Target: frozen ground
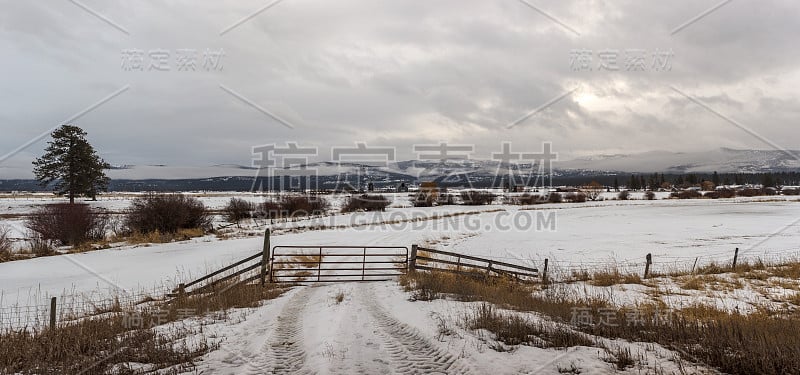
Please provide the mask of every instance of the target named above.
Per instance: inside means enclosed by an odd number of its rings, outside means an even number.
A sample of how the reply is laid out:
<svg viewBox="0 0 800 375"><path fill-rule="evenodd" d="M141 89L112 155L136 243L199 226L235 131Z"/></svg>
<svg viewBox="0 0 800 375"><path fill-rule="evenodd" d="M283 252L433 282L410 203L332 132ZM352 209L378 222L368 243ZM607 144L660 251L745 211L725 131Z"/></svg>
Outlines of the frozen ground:
<svg viewBox="0 0 800 375"><path fill-rule="evenodd" d="M682 361L679 355L656 345L598 338L599 342L609 348L628 348L639 360L636 366L620 372L606 360L609 354L601 348L580 346L567 349L542 349L522 345L503 352L491 348L496 344L490 332L465 330L459 323L460 319L475 304L441 300L430 302L410 302L409 297L394 282L355 283L296 288L280 298L266 302L263 306L246 312L243 321L235 323L220 323L203 328L210 337L222 340L222 348L207 355L200 361L197 374L255 374L274 373L297 374L419 374L424 373L451 374L542 374L576 373L593 374L679 374L679 366L689 373L713 373L707 370ZM335 301L338 294L345 296L341 302Z"/></svg>
<svg viewBox="0 0 800 375"><path fill-rule="evenodd" d="M691 264L698 258L699 263L715 260L730 260L734 248L740 247L740 259L797 256L800 248L800 202L785 200L767 201L745 200L645 200L589 202L582 204L537 205L530 209L503 205L481 206L448 206L420 209L405 207L405 194L395 198L395 206L382 213L356 213L274 225L272 245L375 245L408 246L418 244L504 260L515 260L540 267L543 259L548 258L554 268L597 268L612 265L637 268L643 263L645 254L653 253L654 268ZM260 251L262 244L261 237L237 237L237 233L261 234L266 226L251 223L244 229L228 228L234 238L223 240L208 236L178 243L126 246L66 256L48 257L0 264L0 293L2 305L42 301L46 296L67 293L104 293L172 288L181 280L187 280ZM4 221L19 228L22 224L18 218ZM213 197L221 203L228 197ZM11 205L4 199L0 207Z"/></svg>

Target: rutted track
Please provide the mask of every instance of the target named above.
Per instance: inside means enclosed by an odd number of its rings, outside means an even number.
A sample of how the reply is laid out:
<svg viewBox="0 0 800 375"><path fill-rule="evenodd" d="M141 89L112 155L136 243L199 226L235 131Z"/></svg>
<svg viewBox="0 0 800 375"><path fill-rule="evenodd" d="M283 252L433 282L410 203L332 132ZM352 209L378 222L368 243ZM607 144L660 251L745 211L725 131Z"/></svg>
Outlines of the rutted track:
<svg viewBox="0 0 800 375"><path fill-rule="evenodd" d="M444 350L439 349L436 345L423 336L418 330L396 319L375 301L376 299L369 286L363 286L361 296L361 302L371 315L377 327L377 334L381 337L384 347L391 357L394 373L401 374L466 374L475 373L463 361Z"/></svg>
<svg viewBox="0 0 800 375"><path fill-rule="evenodd" d="M316 372L310 370L305 367L306 355L303 342L302 321L303 312L312 294L316 291L315 288L305 287L293 295L276 318L276 326L271 336L265 344L262 350L265 355L250 363L250 374L315 374Z"/></svg>

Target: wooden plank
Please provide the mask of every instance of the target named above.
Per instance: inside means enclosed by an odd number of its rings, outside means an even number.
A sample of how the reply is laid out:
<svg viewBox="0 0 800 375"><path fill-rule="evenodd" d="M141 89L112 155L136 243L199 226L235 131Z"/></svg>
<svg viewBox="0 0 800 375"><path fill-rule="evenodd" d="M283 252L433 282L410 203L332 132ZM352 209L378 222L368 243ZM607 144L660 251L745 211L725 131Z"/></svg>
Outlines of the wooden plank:
<svg viewBox="0 0 800 375"><path fill-rule="evenodd" d="M222 278L216 280L197 289L196 291L208 289L224 281L226 281L232 278L240 275L244 273L260 267L261 263L259 262L242 269L232 274L226 276Z"/></svg>
<svg viewBox="0 0 800 375"><path fill-rule="evenodd" d="M490 268L486 266L468 263L461 263L442 259L419 256L417 256L417 260L420 261L435 263L440 263L457 266L466 267L470 267L480 269L485 271L489 271L501 273L502 272L516 275L520 276L533 277L538 277L538 271L535 273L523 272L511 270L507 270L499 268L494 267Z"/></svg>
<svg viewBox="0 0 800 375"><path fill-rule="evenodd" d="M193 285L206 280L212 277L229 270L245 263L253 260L261 256L263 254L260 252L256 254L216 271L202 277L191 282L184 284L184 287L189 287ZM177 292L176 288L173 292Z"/></svg>
<svg viewBox="0 0 800 375"><path fill-rule="evenodd" d="M490 259L461 254L445 251L435 249L423 248L417 248L421 251L426 251L443 255L446 255L454 257L460 257L460 258L489 263L490 262L494 265L501 265L507 267L519 269L531 272L538 272L538 270L534 268L503 262ZM417 258L421 258L419 255Z"/></svg>

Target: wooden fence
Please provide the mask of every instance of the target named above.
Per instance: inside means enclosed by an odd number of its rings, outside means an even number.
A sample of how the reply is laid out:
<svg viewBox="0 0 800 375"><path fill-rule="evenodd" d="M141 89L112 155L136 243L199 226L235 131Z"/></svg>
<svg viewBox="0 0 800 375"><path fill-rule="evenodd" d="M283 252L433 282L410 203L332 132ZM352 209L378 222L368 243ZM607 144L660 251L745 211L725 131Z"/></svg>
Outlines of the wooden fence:
<svg viewBox="0 0 800 375"><path fill-rule="evenodd" d="M509 276L520 280L531 281L538 279L546 280L547 260L545 260L544 272L540 274L539 269L490 259L429 248L424 248L413 245L408 269L417 270L430 270L450 272L471 276Z"/></svg>

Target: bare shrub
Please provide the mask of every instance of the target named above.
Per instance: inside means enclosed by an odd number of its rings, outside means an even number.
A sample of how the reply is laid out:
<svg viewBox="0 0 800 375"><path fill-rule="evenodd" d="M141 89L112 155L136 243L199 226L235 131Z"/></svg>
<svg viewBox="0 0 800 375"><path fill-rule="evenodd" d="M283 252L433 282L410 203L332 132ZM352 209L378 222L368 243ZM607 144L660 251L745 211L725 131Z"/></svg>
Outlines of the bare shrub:
<svg viewBox="0 0 800 375"><path fill-rule="evenodd" d="M442 205L452 205L456 204L455 196L456 195L447 193L443 193L438 196L437 200L437 204L441 206Z"/></svg>
<svg viewBox="0 0 800 375"><path fill-rule="evenodd" d="M686 189L688 190L683 190L678 192L674 192L670 194L670 197L680 199L695 199L700 198L704 195L701 192L693 189Z"/></svg>
<svg viewBox="0 0 800 375"><path fill-rule="evenodd" d="M512 197L510 201L511 204L520 205L530 205L538 203L540 201L541 197L537 195L533 195L529 193L525 193L519 196Z"/></svg>
<svg viewBox="0 0 800 375"><path fill-rule="evenodd" d="M255 209L255 205L251 202L247 201L243 199L234 197L230 199L226 206L223 209L223 215L226 221L233 223L238 223L242 220L251 218Z"/></svg>
<svg viewBox="0 0 800 375"><path fill-rule="evenodd" d="M563 195L557 192L553 192L548 195L548 202L551 203L559 203L563 202Z"/></svg>
<svg viewBox="0 0 800 375"><path fill-rule="evenodd" d="M284 195L279 201L281 212L289 217L297 217L313 215L320 215L325 213L329 206L326 200L320 196L312 195Z"/></svg>
<svg viewBox="0 0 800 375"><path fill-rule="evenodd" d="M628 200L630 197L630 192L627 190L623 190L618 193L617 198L620 200Z"/></svg>
<svg viewBox="0 0 800 375"><path fill-rule="evenodd" d="M564 200L568 202L577 203L581 203L586 202L587 198L587 195L581 192L569 192L571 193L566 193L564 196ZM597 200L596 196L593 200Z"/></svg>
<svg viewBox="0 0 800 375"><path fill-rule="evenodd" d="M746 197L751 197L764 195L762 189L750 188L745 188L747 189L742 189L737 192L738 197L739 196Z"/></svg>
<svg viewBox="0 0 800 375"><path fill-rule="evenodd" d="M800 189L794 188L796 189L788 189L782 190L783 195L792 196L800 195Z"/></svg>
<svg viewBox="0 0 800 375"><path fill-rule="evenodd" d="M463 204L468 205L480 205L491 204L495 198L495 195L490 192L485 191L473 190L468 190L460 193Z"/></svg>
<svg viewBox="0 0 800 375"><path fill-rule="evenodd" d="M195 228L208 229L211 224L211 217L202 202L196 198L180 194L148 194L133 200L131 206L126 213L125 226L132 232L146 233L158 231L162 233L175 233L181 229L190 229Z"/></svg>
<svg viewBox="0 0 800 375"><path fill-rule="evenodd" d="M734 198L736 195L736 191L732 189L719 189L715 191L717 193L719 198Z"/></svg>
<svg viewBox="0 0 800 375"><path fill-rule="evenodd" d="M255 217L267 219L273 219L277 218L281 216L281 206L279 202L271 201L266 201L259 204L257 209L255 213Z"/></svg>
<svg viewBox="0 0 800 375"><path fill-rule="evenodd" d="M7 225L0 224L0 252L11 252L13 245L11 239L9 235L10 229Z"/></svg>
<svg viewBox="0 0 800 375"><path fill-rule="evenodd" d="M28 229L33 232L34 236L44 241L49 241L59 245L79 245L86 242L104 239L107 226L109 222L109 215L93 210L87 204L74 204L60 203L42 206L29 216L25 224Z"/></svg>
<svg viewBox="0 0 800 375"><path fill-rule="evenodd" d="M12 255L13 245L11 240L9 236L10 228L4 225L0 224L0 262L8 261L12 259Z"/></svg>
<svg viewBox="0 0 800 375"><path fill-rule="evenodd" d="M361 194L363 195L349 197L341 210L343 212L352 212L361 210L366 211L385 211L385 208L389 206L391 202L384 195L376 194L371 195L367 194Z"/></svg>
<svg viewBox="0 0 800 375"><path fill-rule="evenodd" d="M644 195L644 196L646 200L655 200L656 196L656 194L652 191L647 191Z"/></svg>
<svg viewBox="0 0 800 375"><path fill-rule="evenodd" d="M437 195L432 192L420 190L412 199L412 203L414 207L432 207L434 204Z"/></svg>

